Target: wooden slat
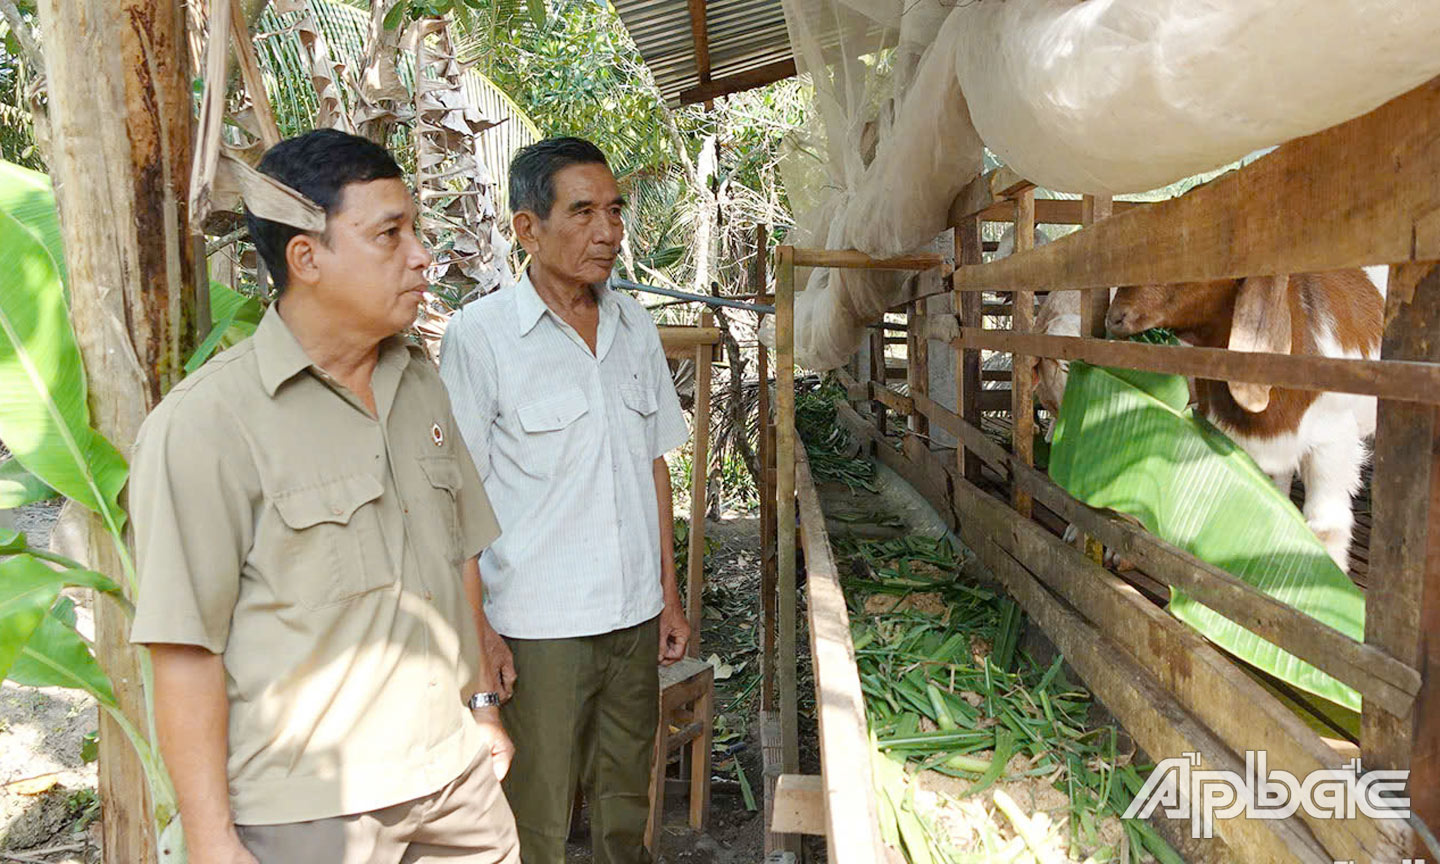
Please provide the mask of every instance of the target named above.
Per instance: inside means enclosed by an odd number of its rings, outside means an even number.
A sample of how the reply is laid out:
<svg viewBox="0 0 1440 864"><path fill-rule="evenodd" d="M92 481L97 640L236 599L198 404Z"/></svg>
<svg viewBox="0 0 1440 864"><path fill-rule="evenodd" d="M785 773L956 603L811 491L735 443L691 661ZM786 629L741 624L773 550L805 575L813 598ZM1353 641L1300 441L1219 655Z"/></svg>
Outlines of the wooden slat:
<svg viewBox="0 0 1440 864"><path fill-rule="evenodd" d="M1356 266L1440 258L1440 148L1434 147L1434 118L1440 115L1440 82L1438 78L1355 120L1285 144L1263 158L1176 198L1111 217L1091 228L1026 253L981 266L961 268L953 277L954 289L981 290L1023 285L1054 290L1141 284L1163 284L1264 274L1321 271Z"/></svg>
<svg viewBox="0 0 1440 864"><path fill-rule="evenodd" d="M883 436L888 430L888 420L885 413L886 404L876 391L884 389L885 382L883 338L882 329L876 328L870 331L869 362L868 380L866 384L872 403L871 408L877 427Z"/></svg>
<svg viewBox="0 0 1440 864"><path fill-rule="evenodd" d="M899 413L907 415L913 413L914 403L910 397L901 394L890 388L879 386L872 382L869 389L872 399Z"/></svg>
<svg viewBox="0 0 1440 864"><path fill-rule="evenodd" d="M791 247L781 247L777 252L776 293L776 415L776 500L778 580L777 622L778 642L777 675L779 690L784 772L791 773L798 771L798 707L797 694L798 656L796 650L797 605L796 588L795 465L796 458L794 356L794 256Z"/></svg>
<svg viewBox="0 0 1440 864"><path fill-rule="evenodd" d="M1036 208L1035 220L1037 224L1081 225L1086 223L1084 219L1085 213L1084 205L1082 199L1059 199L1037 198L1035 202ZM1002 200L993 204L978 215L981 221L1013 223L1014 211L1009 201ZM1113 212L1117 213L1140 207L1148 206L1148 202L1113 201ZM994 243L986 243L986 251L995 251Z"/></svg>
<svg viewBox="0 0 1440 864"><path fill-rule="evenodd" d="M826 832L825 809L825 789L823 779L816 775L783 774L776 780L775 799L769 830L775 833L802 834L824 836Z"/></svg>
<svg viewBox="0 0 1440 864"><path fill-rule="evenodd" d="M711 83L711 70L706 13L706 0L688 0L688 10L691 27L692 42L699 84L702 88ZM711 100L701 100L706 102L707 110L712 107Z"/></svg>
<svg viewBox="0 0 1440 864"><path fill-rule="evenodd" d="M695 365L695 397L694 401L690 515L686 583L687 617L691 631L687 654L696 658L701 657L701 638L702 634L705 537L705 522L707 499L706 487L708 475L712 364L712 347L708 344L699 344L692 349ZM701 313L699 332L713 328L713 314L707 311Z"/></svg>
<svg viewBox="0 0 1440 864"><path fill-rule="evenodd" d="M761 470L760 484L761 596L761 640L762 662L761 711L773 712L776 706L775 651L776 595L775 522L774 455L770 401L770 352L762 342L757 347L757 366L758 390L757 398L758 458ZM767 285L768 231L765 225L757 225L755 231L755 257L752 289L757 294L764 293ZM763 323L763 315L756 320Z"/></svg>
<svg viewBox="0 0 1440 864"><path fill-rule="evenodd" d="M825 521L803 446L796 449L796 486L805 555L809 629L814 678L821 767L824 783L826 835L830 861L866 864L884 860L870 759L870 747L864 702L855 658L846 603L825 529Z"/></svg>
<svg viewBox="0 0 1440 864"><path fill-rule="evenodd" d="M795 266L880 270L910 270L921 271L943 265L945 257L935 253L919 253L912 255L887 258L874 258L859 251L794 248Z"/></svg>
<svg viewBox="0 0 1440 864"><path fill-rule="evenodd" d="M764 86L797 75L794 59L786 59L761 66L736 74L713 80L708 84L704 84L681 92L679 96L680 104L685 105L706 102L728 95Z"/></svg>
<svg viewBox="0 0 1440 864"><path fill-rule="evenodd" d="M981 423L980 395L982 390L981 377L981 358L979 352L956 347L954 351L956 391L956 410L971 423L977 426ZM952 309L957 314L949 316L932 315L925 318L925 326L930 327L947 321L956 329L952 335L940 337L930 336L948 344L958 333L958 323L977 328L983 326L981 311L982 298L979 294L957 291L952 294ZM982 259L980 225L977 218L968 217L951 223L954 227L954 253L956 266L968 266L980 263ZM977 482L980 478L980 461L967 443L957 449L957 464L967 478Z"/></svg>
<svg viewBox="0 0 1440 864"><path fill-rule="evenodd" d="M1434 832L1440 831L1440 673L1440 534L1440 417L1435 407L1382 400L1379 404L1371 494L1373 518L1369 551L1373 577L1367 597L1366 642L1428 672L1413 710L1396 714L1366 702L1362 715L1362 750L1366 764L1375 768L1410 769L1411 811ZM1392 268L1381 357L1440 362L1440 267Z"/></svg>
<svg viewBox="0 0 1440 864"><path fill-rule="evenodd" d="M661 338L662 346L668 350L673 348L689 352L698 345L719 345L722 339L719 328L711 326L690 326L662 325L657 327Z"/></svg>
<svg viewBox="0 0 1440 864"><path fill-rule="evenodd" d="M1109 291L1104 288L1094 288L1082 291L1080 335L1086 337L1104 338L1106 331L1105 321L1109 303ZM1082 204L1082 224L1088 227L1112 215L1115 203L1110 196L1097 196L1085 195Z"/></svg>
<svg viewBox="0 0 1440 864"><path fill-rule="evenodd" d="M1206 379L1260 382L1293 389L1356 393L1409 402L1440 403L1440 365L1396 360L1367 360L1228 351L1224 349L1154 345L1115 340L1111 341L996 331L965 327L952 342L953 346L1086 361L1093 364L1171 373ZM931 323L932 332L939 332L944 325ZM929 321L936 322L940 316L929 316Z"/></svg>
<svg viewBox="0 0 1440 864"><path fill-rule="evenodd" d="M929 363L929 340L923 335L924 308L926 300L912 305L907 323L907 361L905 366L908 392L912 394L928 394L930 376ZM922 415L916 415L912 408L910 412L910 429L918 434L928 436L929 432L928 420Z"/></svg>
<svg viewBox="0 0 1440 864"><path fill-rule="evenodd" d="M948 224L957 225L968 218L978 216L999 202L1003 202L1023 191L1034 188L1034 184L1024 178L1007 166L999 166L991 171L976 177L957 195L951 205L948 216Z"/></svg>
<svg viewBox="0 0 1440 864"><path fill-rule="evenodd" d="M1012 359L1011 409L1012 425L1012 447L1017 460L1027 466L1033 464L1034 398L1033 357L1015 353ZM1015 253L1019 254L1034 248L1034 188L1021 190L1015 197L1015 224L1014 229ZM1012 332L1025 333L1033 330L1035 312L1033 291L1017 290L1012 294ZM1015 485L1012 489L1012 503L1017 512L1027 518L1032 514L1030 495Z"/></svg>

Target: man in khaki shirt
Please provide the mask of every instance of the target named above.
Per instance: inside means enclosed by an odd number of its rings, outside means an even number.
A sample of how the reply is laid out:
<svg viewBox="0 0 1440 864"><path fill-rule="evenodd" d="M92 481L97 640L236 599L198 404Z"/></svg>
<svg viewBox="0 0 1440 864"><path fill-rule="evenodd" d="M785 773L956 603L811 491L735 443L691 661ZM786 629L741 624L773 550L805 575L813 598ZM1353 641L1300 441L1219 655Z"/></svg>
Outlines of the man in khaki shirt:
<svg viewBox="0 0 1440 864"><path fill-rule="evenodd" d="M499 788L513 751L494 707L468 707L494 700L494 683L477 636L480 593L473 558L499 534L490 505L452 418L444 387L423 353L396 336L416 318L430 257L414 234L415 206L390 155L366 140L325 129L276 145L260 169L312 198L327 211L326 231L319 236L250 216L251 233L281 292L251 339L222 354L175 388L147 419L136 445L130 492L141 578L132 640L151 647L159 746L175 783L191 863L515 862L519 858L513 818Z"/></svg>

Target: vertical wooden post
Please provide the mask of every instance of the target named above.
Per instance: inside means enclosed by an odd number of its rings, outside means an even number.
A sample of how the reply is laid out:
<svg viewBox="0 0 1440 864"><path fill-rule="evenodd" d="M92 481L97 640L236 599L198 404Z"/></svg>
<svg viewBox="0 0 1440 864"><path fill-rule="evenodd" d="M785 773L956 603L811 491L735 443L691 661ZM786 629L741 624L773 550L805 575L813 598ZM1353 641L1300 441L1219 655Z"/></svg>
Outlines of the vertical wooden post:
<svg viewBox="0 0 1440 864"><path fill-rule="evenodd" d="M1103 338L1105 334L1105 319L1109 303L1109 291L1104 288L1095 288L1082 291L1080 336L1085 337ZM1113 199L1109 196L1099 196L1085 195L1082 200L1082 225L1086 227L1110 216L1113 209Z"/></svg>
<svg viewBox="0 0 1440 864"><path fill-rule="evenodd" d="M60 214L75 331L87 374L91 414L96 427L124 453L129 451L144 416L183 375L183 363L193 346L194 246L187 232L192 120L191 76L184 4L173 0L40 0L38 5L49 83L49 118L53 129L50 165ZM102 803L105 860L138 864L156 861L155 809L142 767L119 728L103 712L100 721L99 793ZM100 597L96 604L96 654L109 675L121 708L142 731L149 727L143 683L148 677L148 661L128 645L128 617L115 602ZM91 527L89 566L124 583L124 567L97 521Z"/></svg>
<svg viewBox="0 0 1440 864"><path fill-rule="evenodd" d="M776 633L777 570L775 555L775 504L773 427L770 415L769 350L760 342L757 351L758 397L757 420L759 461L761 468L760 497L761 549L761 639L762 661L761 711L772 712L776 705ZM756 297L766 293L767 282L765 265L768 258L768 241L765 226L756 226L757 259L753 291ZM763 314L758 323L763 323Z"/></svg>
<svg viewBox="0 0 1440 864"><path fill-rule="evenodd" d="M1025 465L1033 465L1034 408L1033 403L1034 382L1033 369L1035 358L1016 353L1012 355L1011 387L1012 391L1012 449L1016 457ZM1034 188L1029 188L1017 195L1014 231L1016 255L1034 248ZM1027 332L1033 329L1034 317L1034 293L1027 290L1014 290L1013 295L1012 329L1016 332ZM1021 515L1028 518L1031 514L1032 504L1030 496L1016 487L1012 493L1012 504Z"/></svg>
<svg viewBox="0 0 1440 864"><path fill-rule="evenodd" d="M870 365L867 388L872 395L879 389L886 387L885 332L883 326L877 325L870 329ZM887 432L886 405L882 402L875 400L870 403L875 425L883 439Z"/></svg>
<svg viewBox="0 0 1440 864"><path fill-rule="evenodd" d="M1436 833L1440 833L1440 410L1436 406L1380 400L1372 488L1372 523L1370 550L1372 580L1367 593L1365 640L1422 672L1422 685L1409 716L1396 717L1366 699L1362 712L1361 756L1366 769L1408 769L1412 813ZM1440 363L1440 264L1431 262L1392 268L1387 298L1382 358ZM1418 841L1411 843L1414 854L1425 854Z"/></svg>
<svg viewBox="0 0 1440 864"><path fill-rule="evenodd" d="M908 318L907 347L907 385L910 394L929 395L929 359L928 355L929 339L925 332L926 320L924 309L927 299L922 299L910 304ZM921 436L929 436L929 419L917 409L910 415L910 429ZM928 447L928 442L922 438L920 442Z"/></svg>
<svg viewBox="0 0 1440 864"><path fill-rule="evenodd" d="M785 246L778 249L776 296L777 391L776 396L777 479L778 635L779 650L777 663L782 733L782 766L785 773L798 772L798 726L796 630L797 626L795 489L795 452L796 448L794 370L794 282L793 247Z"/></svg>
<svg viewBox="0 0 1440 864"><path fill-rule="evenodd" d="M1109 291L1103 288L1085 290L1081 292L1081 314L1080 337L1104 338L1106 330L1106 318L1109 302ZM1109 196L1084 195L1082 201L1082 225L1087 227L1111 215L1113 208L1113 199ZM1083 541L1085 554L1098 563L1104 563L1104 545L1092 537L1086 536Z"/></svg>
<svg viewBox="0 0 1440 864"><path fill-rule="evenodd" d="M980 397L981 393L981 359L979 350L966 348L955 351L957 396L956 410L961 417L977 429L981 427ZM954 227L956 268L983 264L983 249L979 216L969 216ZM952 294L952 307L958 316L960 326L978 328L983 325L982 310L983 295L979 292L970 292L955 290ZM981 479L981 459L961 443L957 447L957 466L971 483L979 483Z"/></svg>
<svg viewBox="0 0 1440 864"><path fill-rule="evenodd" d="M687 652L692 658L701 656L701 627L703 615L703 599L706 502L711 412L711 389L713 345L698 345L695 350L695 378L694 425L692 454L690 524L688 544L687 591L687 615L691 631ZM700 318L700 328L713 327L713 314L709 311L703 311Z"/></svg>

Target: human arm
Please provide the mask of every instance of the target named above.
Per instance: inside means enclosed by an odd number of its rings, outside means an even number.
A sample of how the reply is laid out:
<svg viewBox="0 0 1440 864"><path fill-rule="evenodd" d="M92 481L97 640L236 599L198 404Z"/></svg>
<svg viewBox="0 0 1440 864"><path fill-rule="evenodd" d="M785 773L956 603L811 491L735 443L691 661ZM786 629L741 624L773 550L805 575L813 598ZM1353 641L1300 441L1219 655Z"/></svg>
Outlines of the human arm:
<svg viewBox="0 0 1440 864"><path fill-rule="evenodd" d="M175 788L190 864L258 864L257 859L245 849L236 830L230 807L227 771L229 702L226 691L225 672L221 656L199 646L157 642L149 646L153 668L155 723L160 751Z"/></svg>
<svg viewBox="0 0 1440 864"><path fill-rule="evenodd" d="M684 657L690 636L690 626L679 595L674 552L673 499L669 469L664 456L654 458L653 475L659 514L660 557L661 583L664 600L660 621L659 663L668 666Z"/></svg>

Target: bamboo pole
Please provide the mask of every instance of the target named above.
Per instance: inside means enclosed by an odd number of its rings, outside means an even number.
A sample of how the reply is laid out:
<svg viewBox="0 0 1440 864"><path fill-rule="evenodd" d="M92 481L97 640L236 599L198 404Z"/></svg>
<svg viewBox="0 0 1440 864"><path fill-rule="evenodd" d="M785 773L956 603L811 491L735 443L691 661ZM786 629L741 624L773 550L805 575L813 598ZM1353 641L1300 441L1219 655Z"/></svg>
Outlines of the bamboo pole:
<svg viewBox="0 0 1440 864"><path fill-rule="evenodd" d="M688 649L689 657L700 657L703 608L705 525L711 408L712 345L701 344L694 347L695 375L694 428L691 473L690 526L688 542L687 593L687 612L691 633ZM713 329L713 315L708 310L701 314L700 327Z"/></svg>
<svg viewBox="0 0 1440 864"><path fill-rule="evenodd" d="M773 426L771 418L770 369L769 351L763 342L758 345L757 356L758 397L757 422L760 471L761 571L761 638L762 660L761 709L766 712L774 711L776 704L776 619L777 581L774 514L775 504ZM766 293L766 262L768 258L768 238L765 226L756 226L756 262L754 294ZM763 323L763 314L756 323Z"/></svg>
<svg viewBox="0 0 1440 864"><path fill-rule="evenodd" d="M777 673L780 700L782 743L782 766L784 773L795 773L798 769L798 725L796 627L795 451L797 446L797 431L795 427L794 354L794 251L791 246L777 249L776 322L777 366L776 418L777 460L777 495L776 502L778 570L778 647Z"/></svg>
<svg viewBox="0 0 1440 864"><path fill-rule="evenodd" d="M183 3L169 0L40 0L38 5L49 76L49 114L54 132L50 165L60 212L74 328L88 378L91 414L98 431L127 453L146 414L183 375L183 363L193 346L194 245L186 231L192 140L192 82ZM156 860L155 811L144 773L120 728L102 711L100 722L99 792L102 803L105 861L144 864ZM149 677L148 664L128 643L128 617L113 600L99 599L96 605L96 655L110 677L121 708L142 731L149 727L142 683ZM97 521L91 520L89 566L126 584L127 564Z"/></svg>

